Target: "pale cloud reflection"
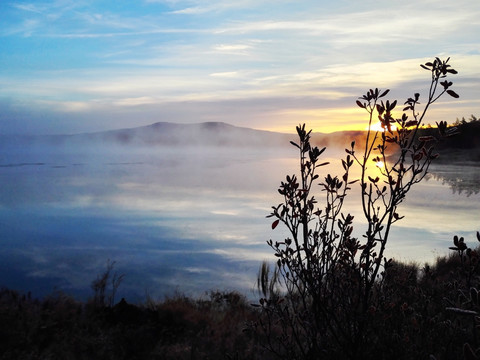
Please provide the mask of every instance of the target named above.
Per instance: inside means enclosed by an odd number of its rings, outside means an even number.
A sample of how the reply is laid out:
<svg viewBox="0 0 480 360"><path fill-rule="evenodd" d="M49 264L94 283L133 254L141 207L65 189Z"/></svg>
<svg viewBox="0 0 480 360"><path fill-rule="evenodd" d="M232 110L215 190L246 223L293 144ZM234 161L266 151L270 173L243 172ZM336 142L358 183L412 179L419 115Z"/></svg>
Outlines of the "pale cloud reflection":
<svg viewBox="0 0 480 360"><path fill-rule="evenodd" d="M269 252L267 247L262 251L258 249L250 249L240 248L215 249L210 252L224 257L238 261L256 261L259 265L263 260L268 260L272 261L274 258L270 250Z"/></svg>

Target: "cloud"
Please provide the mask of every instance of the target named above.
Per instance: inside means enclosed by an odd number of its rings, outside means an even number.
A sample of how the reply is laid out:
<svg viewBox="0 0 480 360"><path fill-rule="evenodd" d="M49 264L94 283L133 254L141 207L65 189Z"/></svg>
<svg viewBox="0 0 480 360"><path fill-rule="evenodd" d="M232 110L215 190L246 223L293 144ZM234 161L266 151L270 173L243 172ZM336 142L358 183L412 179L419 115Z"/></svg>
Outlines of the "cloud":
<svg viewBox="0 0 480 360"><path fill-rule="evenodd" d="M144 96L142 97L130 98L126 98L115 101L114 102L115 105L124 106L136 106L148 104L153 104L159 101L158 100L152 97Z"/></svg>
<svg viewBox="0 0 480 360"><path fill-rule="evenodd" d="M227 72L213 73L209 75L213 77L230 78L237 78L240 76L239 72L235 71L230 71L232 72Z"/></svg>
<svg viewBox="0 0 480 360"><path fill-rule="evenodd" d="M186 8L179 10L172 11L169 13L174 14L186 14L190 15L195 14L202 14L211 11L212 8L192 7L188 8Z"/></svg>
<svg viewBox="0 0 480 360"><path fill-rule="evenodd" d="M27 3L23 4L17 3L13 3L12 6L13 7L20 10L30 12L39 13L39 14L43 13L44 9L35 4L32 3L28 4Z"/></svg>
<svg viewBox="0 0 480 360"><path fill-rule="evenodd" d="M106 13L96 13L82 12L77 14L77 18L83 22L85 22L86 27L95 27L113 29L137 29L141 27L145 26L145 24L138 21L138 19L131 18L127 18L116 14Z"/></svg>
<svg viewBox="0 0 480 360"><path fill-rule="evenodd" d="M273 261L274 259L271 253L268 249L264 250L260 250L257 248L250 249L246 248L237 248L233 247L231 248L215 249L208 252L214 254L219 255L228 259L238 261L254 261L258 263L268 259L269 260Z"/></svg>
<svg viewBox="0 0 480 360"><path fill-rule="evenodd" d="M214 51L222 53L235 54L248 55L247 49L248 50L252 48L252 46L251 45L243 44L219 44L221 45L216 45L213 47Z"/></svg>
<svg viewBox="0 0 480 360"><path fill-rule="evenodd" d="M91 110L91 106L88 102L74 101L50 102L52 101L41 101L43 102L38 102L40 103L49 106L54 105L59 111L68 113L71 112L84 112L87 110Z"/></svg>
<svg viewBox="0 0 480 360"><path fill-rule="evenodd" d="M261 4L253 0L238 0L234 1L230 0L221 0L209 1L205 0L185 1L161 1L149 0L148 3L165 3L172 7L176 7L180 9L170 11L171 14L186 15L200 15L208 13L220 13L228 11L249 10L258 7L262 8L270 6L270 4L276 4L288 2L289 1L273 0L263 0Z"/></svg>

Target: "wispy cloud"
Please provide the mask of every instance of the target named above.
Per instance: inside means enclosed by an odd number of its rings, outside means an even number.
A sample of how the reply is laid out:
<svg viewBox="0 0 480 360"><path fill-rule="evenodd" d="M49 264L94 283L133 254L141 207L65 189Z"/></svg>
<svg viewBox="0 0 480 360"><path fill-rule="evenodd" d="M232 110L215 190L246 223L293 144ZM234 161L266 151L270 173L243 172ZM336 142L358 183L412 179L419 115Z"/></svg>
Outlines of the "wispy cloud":
<svg viewBox="0 0 480 360"><path fill-rule="evenodd" d="M179 9L181 10L176 10L169 12L172 14L186 14L190 15L195 14L202 14L211 11L212 8L202 7L188 7L190 8Z"/></svg>
<svg viewBox="0 0 480 360"><path fill-rule="evenodd" d="M228 78L237 78L240 76L239 72L235 71L230 71L232 72L227 72L213 73L209 75L213 77Z"/></svg>
<svg viewBox="0 0 480 360"><path fill-rule="evenodd" d="M147 96L141 96L143 97L127 98L117 100L113 102L114 105L123 106L136 106L150 104L154 104L159 102L159 100L153 97Z"/></svg>
<svg viewBox="0 0 480 360"><path fill-rule="evenodd" d="M209 1L205 0L185 1L160 1L150 0L149 3L164 3L176 8L176 10L173 10L169 13L184 15L200 15L208 13L221 13L226 11L245 10L252 9L258 7L259 3L253 0L239 0L235 1L229 0L221 0ZM278 0L263 0L261 6L263 7L267 7L271 5L279 5L279 4L292 1Z"/></svg>
<svg viewBox="0 0 480 360"><path fill-rule="evenodd" d="M9 36L20 35L26 37L31 37L41 26L41 22L35 19L26 19L22 21L22 22L9 27L2 30L0 30L0 36Z"/></svg>
<svg viewBox="0 0 480 360"><path fill-rule="evenodd" d="M240 44L228 44L230 45L224 44L220 44L222 45L218 45L214 46L214 50L219 52L236 53L245 53L245 49L246 51L252 47L250 45Z"/></svg>
<svg viewBox="0 0 480 360"><path fill-rule="evenodd" d="M12 6L13 7L20 10L30 12L42 14L44 8L42 8L35 4L31 3L23 3L25 4L17 3L13 3Z"/></svg>

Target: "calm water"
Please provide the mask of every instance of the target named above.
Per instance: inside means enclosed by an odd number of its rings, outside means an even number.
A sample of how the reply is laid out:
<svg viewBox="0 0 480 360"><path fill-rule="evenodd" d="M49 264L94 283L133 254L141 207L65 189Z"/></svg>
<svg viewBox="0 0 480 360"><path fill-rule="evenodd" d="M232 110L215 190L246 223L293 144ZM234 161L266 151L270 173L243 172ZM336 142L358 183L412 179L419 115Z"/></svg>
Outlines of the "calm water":
<svg viewBox="0 0 480 360"><path fill-rule="evenodd" d="M271 238L281 240L282 229L270 230L270 220L264 217L281 200L276 190L284 175L295 171L295 150L262 152L251 150L185 149L178 151L164 149L100 148L85 150L57 147L46 149L3 151L0 157L0 222L2 250L0 254L1 285L25 291L31 290L37 297L59 290L85 298L91 295L90 283L105 267L107 259L116 261L116 270L127 275L117 294L141 302L147 293L155 298L178 291L191 295L200 295L208 290L240 290L248 296L252 295L258 267L262 260L272 258L265 241ZM394 227L389 244L389 255L401 260L428 261L446 253L454 234L464 236L473 245L476 231L480 229L479 167L471 164L462 166L436 166L428 180L414 188L399 212L406 217ZM347 204L358 221L362 219L354 201ZM357 229L361 230L364 223L357 221ZM335 165L329 169L336 173Z"/></svg>

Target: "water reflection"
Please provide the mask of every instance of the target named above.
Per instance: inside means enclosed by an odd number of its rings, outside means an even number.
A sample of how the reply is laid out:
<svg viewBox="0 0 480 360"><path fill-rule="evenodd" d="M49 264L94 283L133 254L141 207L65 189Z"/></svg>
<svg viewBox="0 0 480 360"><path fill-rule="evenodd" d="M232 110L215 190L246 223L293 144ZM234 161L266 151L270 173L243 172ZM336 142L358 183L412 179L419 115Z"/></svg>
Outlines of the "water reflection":
<svg viewBox="0 0 480 360"><path fill-rule="evenodd" d="M269 219L265 218L271 207L281 201L276 190L284 175L296 171L295 152L290 149L265 152L252 149L184 149L180 150L137 148L60 149L56 147L26 151L3 151L0 160L0 219L2 250L0 260L3 285L44 295L56 288L86 298L90 293L89 284L104 267L108 258L117 262L117 271L127 274L118 295L141 301L147 291L151 296L160 296L178 290L194 295L212 289L238 289L248 295L253 287L259 263L265 259L271 259L271 252L264 242L270 238L279 239L285 234L279 227L272 233ZM452 193L440 178L433 176L416 187L399 212L407 217L393 229L389 254L401 259L430 260L435 254L445 252L454 233L468 237L478 229L478 190L466 197L464 190ZM356 196L357 189L345 206L356 216L358 237L363 226ZM336 157L341 154L326 150L332 164L324 170L341 175L341 166ZM460 174L460 169L442 167L431 174ZM461 173L472 173L465 169Z"/></svg>
<svg viewBox="0 0 480 360"><path fill-rule="evenodd" d="M461 165L435 165L431 167L431 176L437 180L450 187L454 193L462 194L468 197L480 193L480 164L471 162Z"/></svg>

